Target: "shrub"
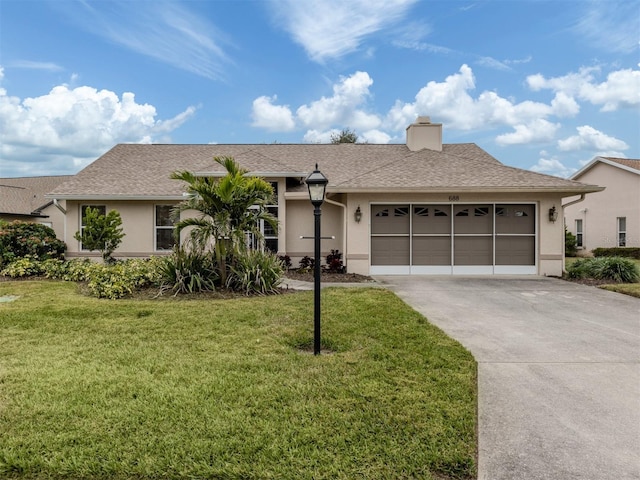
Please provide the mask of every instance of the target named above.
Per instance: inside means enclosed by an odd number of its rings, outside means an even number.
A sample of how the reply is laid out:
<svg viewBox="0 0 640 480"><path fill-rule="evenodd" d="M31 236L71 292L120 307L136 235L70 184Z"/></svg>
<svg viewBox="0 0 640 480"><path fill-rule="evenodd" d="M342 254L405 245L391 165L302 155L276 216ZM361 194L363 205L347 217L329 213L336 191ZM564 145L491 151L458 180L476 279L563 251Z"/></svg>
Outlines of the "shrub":
<svg viewBox="0 0 640 480"><path fill-rule="evenodd" d="M594 257L606 257L617 256L621 257L632 258L640 260L640 247L613 247L609 248L597 248L593 250Z"/></svg>
<svg viewBox="0 0 640 480"><path fill-rule="evenodd" d="M160 262L143 259L132 259L130 260L120 261L110 264L94 264L90 269L90 274L88 280L88 288L91 294L99 298L117 299L130 295L140 288L155 284L159 276L157 270Z"/></svg>
<svg viewBox="0 0 640 480"><path fill-rule="evenodd" d="M290 256L286 255L282 255L284 256L278 256L279 259L283 265L287 270L291 268L292 266L292 264Z"/></svg>
<svg viewBox="0 0 640 480"><path fill-rule="evenodd" d="M264 252L257 250L251 250L235 256L235 261L231 268L231 273L228 278L227 282L227 286L234 290L241 291L248 295L253 294L258 294L262 295L278 293L277 287L281 283L284 272L284 265L278 257L270 252Z"/></svg>
<svg viewBox="0 0 640 480"><path fill-rule="evenodd" d="M180 247L174 247L173 253L169 256L165 257L158 261L158 282L164 286L168 287L176 293L192 293L206 291L215 291L217 282L219 281L220 277L216 269L216 263L213 254L191 250L187 250Z"/></svg>
<svg viewBox="0 0 640 480"><path fill-rule="evenodd" d="M43 260L49 258L62 258L67 245L63 242L56 238L55 233L50 227L42 224L15 221L10 223L4 222L0 225L0 266L9 264L14 260L28 256L36 260Z"/></svg>
<svg viewBox="0 0 640 480"><path fill-rule="evenodd" d="M344 273L345 269L342 259L342 253L337 250L331 250L330 254L326 257L327 267L327 271L331 273Z"/></svg>
<svg viewBox="0 0 640 480"><path fill-rule="evenodd" d="M315 263L315 259L312 258L308 256L304 256L299 262L299 269L305 271L309 271L314 269Z"/></svg>
<svg viewBox="0 0 640 480"><path fill-rule="evenodd" d="M567 276L572 279L591 278L597 280L609 281L617 283L634 283L640 281L640 272L636 264L630 259L619 257L597 257L591 258L579 259L567 268Z"/></svg>
<svg viewBox="0 0 640 480"><path fill-rule="evenodd" d="M577 239L575 235L568 231L565 226L565 256L571 257L575 257L577 253Z"/></svg>
<svg viewBox="0 0 640 480"><path fill-rule="evenodd" d="M2 275L17 278L35 276L40 275L44 272L42 264L40 261L30 256L25 256L17 259L8 264L0 273Z"/></svg>

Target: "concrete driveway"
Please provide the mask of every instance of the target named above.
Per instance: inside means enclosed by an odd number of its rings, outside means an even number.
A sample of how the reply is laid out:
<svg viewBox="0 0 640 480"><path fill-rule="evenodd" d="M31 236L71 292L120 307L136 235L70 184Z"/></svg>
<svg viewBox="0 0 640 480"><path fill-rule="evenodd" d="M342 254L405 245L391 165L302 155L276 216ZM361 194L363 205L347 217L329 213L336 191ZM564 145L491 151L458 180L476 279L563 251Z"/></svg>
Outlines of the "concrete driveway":
<svg viewBox="0 0 640 480"><path fill-rule="evenodd" d="M479 389L479 480L573 480L623 480L640 479L640 299L545 277L504 277L382 276L376 278L472 352L478 363Z"/></svg>

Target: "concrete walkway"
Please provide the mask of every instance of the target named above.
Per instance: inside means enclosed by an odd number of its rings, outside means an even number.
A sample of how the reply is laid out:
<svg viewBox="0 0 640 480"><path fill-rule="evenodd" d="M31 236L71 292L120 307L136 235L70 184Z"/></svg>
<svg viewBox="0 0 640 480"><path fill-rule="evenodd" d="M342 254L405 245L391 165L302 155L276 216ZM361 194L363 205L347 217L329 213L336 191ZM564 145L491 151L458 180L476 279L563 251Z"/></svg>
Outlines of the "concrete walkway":
<svg viewBox="0 0 640 480"><path fill-rule="evenodd" d="M376 278L472 352L478 362L479 390L479 480L583 480L640 480L640 299L550 278L536 277L424 277L386 276Z"/></svg>

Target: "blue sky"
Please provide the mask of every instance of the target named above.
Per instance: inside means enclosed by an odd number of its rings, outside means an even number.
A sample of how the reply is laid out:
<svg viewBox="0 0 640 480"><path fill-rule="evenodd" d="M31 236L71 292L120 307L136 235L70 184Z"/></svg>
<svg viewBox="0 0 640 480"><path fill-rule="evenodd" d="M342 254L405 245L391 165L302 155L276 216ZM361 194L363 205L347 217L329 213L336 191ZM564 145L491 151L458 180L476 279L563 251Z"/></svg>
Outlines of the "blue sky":
<svg viewBox="0 0 640 480"><path fill-rule="evenodd" d="M285 143L328 142L332 133L348 127L369 143L404 143L406 126L422 114L444 124L444 143L474 142L507 165L568 177L596 155L640 158L640 1L498 0L470 1L442 0L344 0L184 1L0 0L0 177L74 174L117 143Z"/></svg>

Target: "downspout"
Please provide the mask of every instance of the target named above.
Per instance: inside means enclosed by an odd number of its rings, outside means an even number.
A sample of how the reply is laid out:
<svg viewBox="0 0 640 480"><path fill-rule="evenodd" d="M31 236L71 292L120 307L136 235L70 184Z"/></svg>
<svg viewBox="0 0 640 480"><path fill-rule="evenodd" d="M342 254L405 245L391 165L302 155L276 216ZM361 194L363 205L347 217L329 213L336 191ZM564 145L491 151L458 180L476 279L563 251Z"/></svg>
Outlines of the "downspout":
<svg viewBox="0 0 640 480"><path fill-rule="evenodd" d="M563 209L568 206L574 205L575 204L584 201L586 194L584 193L582 193L579 199L572 201L566 204L562 205Z"/></svg>
<svg viewBox="0 0 640 480"><path fill-rule="evenodd" d="M330 199L326 198L325 201L330 204L335 205L342 208L343 210L343 254L345 270L347 267L347 207L346 205Z"/></svg>
<svg viewBox="0 0 640 480"><path fill-rule="evenodd" d="M65 208L58 202L58 199L54 198L53 201L54 206L60 211L61 211L64 216L63 227L63 236L65 244L66 244L67 240L67 218L66 216L67 212Z"/></svg>
<svg viewBox="0 0 640 480"><path fill-rule="evenodd" d="M563 224L564 222L564 208L581 202L585 200L586 195L587 194L583 193L580 196L580 198L563 205L562 204L563 212ZM563 246L562 257L563 261L562 266L563 272L567 272L566 271L565 267L566 263L565 249L565 245L564 234L563 236ZM583 239L584 237L584 229L586 228L583 224ZM565 224L565 229L566 227L566 222Z"/></svg>

